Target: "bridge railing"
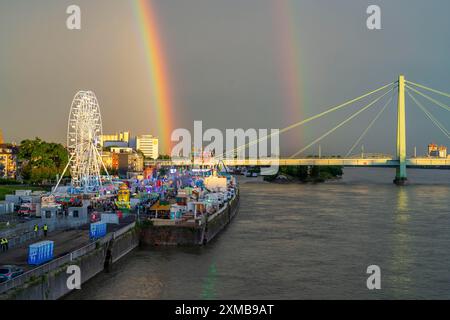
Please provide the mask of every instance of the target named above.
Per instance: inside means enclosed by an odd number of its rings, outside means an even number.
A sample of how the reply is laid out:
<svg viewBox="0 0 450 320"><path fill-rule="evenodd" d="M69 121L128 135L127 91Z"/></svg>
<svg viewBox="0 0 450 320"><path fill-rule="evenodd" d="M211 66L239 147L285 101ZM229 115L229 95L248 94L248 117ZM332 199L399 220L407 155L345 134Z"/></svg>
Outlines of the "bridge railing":
<svg viewBox="0 0 450 320"><path fill-rule="evenodd" d="M392 155L384 154L363 154L362 156L354 155L347 157L316 157L300 158L296 159L292 158L287 159L283 158L277 159L270 158L248 159L227 159L222 162L227 166L266 166L270 165L289 166L305 165L328 166L338 165L341 166L356 166L395 167L399 165L398 159ZM425 167L439 167L441 166L450 167L450 158L415 157L413 157L406 160L406 166ZM164 166L183 166L192 165L191 161L181 162L166 160L158 160L154 162ZM204 162L203 165L210 166L217 164L212 162Z"/></svg>
<svg viewBox="0 0 450 320"><path fill-rule="evenodd" d="M5 282L0 284L0 294L15 288L24 284L28 281L32 281L45 274L69 262L70 260L70 254L68 254L53 260L43 265L28 271L21 275L17 277Z"/></svg>
<svg viewBox="0 0 450 320"><path fill-rule="evenodd" d="M136 222L133 222L125 227L113 233L113 239L114 239L126 233L130 230L136 227Z"/></svg>

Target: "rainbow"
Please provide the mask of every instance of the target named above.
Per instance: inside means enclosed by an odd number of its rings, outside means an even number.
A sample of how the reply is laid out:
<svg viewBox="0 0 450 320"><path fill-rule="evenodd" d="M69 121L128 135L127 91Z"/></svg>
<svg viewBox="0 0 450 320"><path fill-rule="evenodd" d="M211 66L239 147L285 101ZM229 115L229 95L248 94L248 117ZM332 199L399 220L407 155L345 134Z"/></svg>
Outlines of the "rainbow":
<svg viewBox="0 0 450 320"><path fill-rule="evenodd" d="M171 143L171 133L173 129L172 107L173 107L171 99L169 81L169 73L167 69L167 65L158 27L158 23L154 7L151 0L132 0L133 4L133 8L138 22L140 37L142 38L151 85L151 96L152 94L151 104L155 111L157 119L153 123L157 124L157 131L160 142L160 153L170 153Z"/></svg>
<svg viewBox="0 0 450 320"><path fill-rule="evenodd" d="M275 15L274 19L276 26L276 34L280 35L278 48L279 48L280 59L281 78L283 90L283 94L287 108L287 112L285 112L286 119L288 124L301 120L304 103L303 88L303 84L301 80L300 47L299 35L296 31L295 18L293 14L294 10L292 0L278 0L273 2L274 7L273 10Z"/></svg>

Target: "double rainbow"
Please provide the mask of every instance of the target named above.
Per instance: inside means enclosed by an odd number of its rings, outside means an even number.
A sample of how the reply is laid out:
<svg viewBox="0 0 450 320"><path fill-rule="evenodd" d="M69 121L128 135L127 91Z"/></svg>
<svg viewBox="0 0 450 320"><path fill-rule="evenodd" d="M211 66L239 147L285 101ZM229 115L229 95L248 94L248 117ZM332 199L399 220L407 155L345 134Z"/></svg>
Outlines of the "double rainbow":
<svg viewBox="0 0 450 320"><path fill-rule="evenodd" d="M140 35L143 40L144 48L146 56L147 66L150 77L152 98L151 104L155 111L157 117L156 121L152 122L156 124L162 152L170 152L171 144L170 138L173 127L173 120L172 116L173 108L170 90L169 74L167 70L167 65L158 27L158 23L152 0L132 0L134 9L139 26ZM293 5L292 0L278 0L273 2L274 4L275 19L278 28L277 32L280 36L280 41L279 45L281 56L281 68L283 85L287 108L287 118L289 123L294 119L300 119L303 102L300 63L300 47L296 31L295 20L292 14L293 10Z"/></svg>
<svg viewBox="0 0 450 320"><path fill-rule="evenodd" d="M169 88L169 74L167 70L167 65L158 27L158 23L152 1L150 0L132 0L135 13L139 26L139 32L143 42L151 85L151 96L152 94L151 104L155 111L157 119L151 123L156 125L160 143L160 149L162 153L170 153L171 143L170 139L173 125L172 110L173 106Z"/></svg>
<svg viewBox="0 0 450 320"><path fill-rule="evenodd" d="M276 26L276 32L279 36L279 41L278 45L280 56L280 65L282 80L283 95L285 98L287 123L290 124L294 119L298 121L302 118L302 108L304 104L303 85L301 78L302 71L301 66L300 44L299 33L297 32L296 19L294 15L295 9L293 0L278 0L273 2L274 19Z"/></svg>

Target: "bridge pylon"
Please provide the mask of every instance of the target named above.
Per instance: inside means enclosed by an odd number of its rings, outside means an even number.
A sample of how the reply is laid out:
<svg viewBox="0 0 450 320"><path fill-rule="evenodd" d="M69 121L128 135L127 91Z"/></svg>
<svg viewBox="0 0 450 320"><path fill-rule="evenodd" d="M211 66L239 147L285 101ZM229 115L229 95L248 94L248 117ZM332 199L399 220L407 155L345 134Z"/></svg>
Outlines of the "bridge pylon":
<svg viewBox="0 0 450 320"><path fill-rule="evenodd" d="M398 185L405 185L407 181L406 168L406 123L405 100L405 79L404 75L400 75L398 82L398 99L397 122L397 156L399 165L396 169L396 176L393 182Z"/></svg>

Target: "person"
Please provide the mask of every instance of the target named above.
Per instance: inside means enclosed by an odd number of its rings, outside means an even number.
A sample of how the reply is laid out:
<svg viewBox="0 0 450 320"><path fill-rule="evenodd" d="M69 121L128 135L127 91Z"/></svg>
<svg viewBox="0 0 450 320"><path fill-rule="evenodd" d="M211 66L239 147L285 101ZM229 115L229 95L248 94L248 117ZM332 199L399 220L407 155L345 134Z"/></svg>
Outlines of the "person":
<svg viewBox="0 0 450 320"><path fill-rule="evenodd" d="M4 252L5 252L6 247L5 244L5 240L6 239L2 238L0 240L1 247L1 251Z"/></svg>
<svg viewBox="0 0 450 320"><path fill-rule="evenodd" d="M46 237L47 237L48 228L47 224L44 224L43 229L45 238Z"/></svg>
<svg viewBox="0 0 450 320"><path fill-rule="evenodd" d="M34 227L34 232L36 236L37 234L39 229L37 224L35 224Z"/></svg>

